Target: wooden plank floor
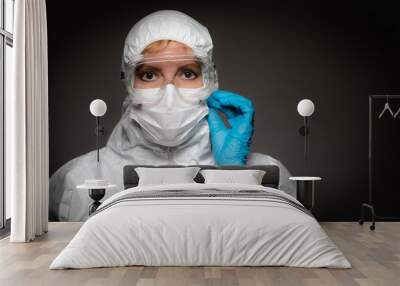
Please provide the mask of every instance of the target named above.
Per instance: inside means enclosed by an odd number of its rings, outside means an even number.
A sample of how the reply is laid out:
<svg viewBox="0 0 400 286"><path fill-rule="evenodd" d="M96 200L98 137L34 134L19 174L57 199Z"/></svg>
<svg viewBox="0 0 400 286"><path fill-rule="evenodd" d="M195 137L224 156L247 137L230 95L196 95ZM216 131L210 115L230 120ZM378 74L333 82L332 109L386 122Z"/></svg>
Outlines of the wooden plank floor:
<svg viewBox="0 0 400 286"><path fill-rule="evenodd" d="M165 285L169 286L190 285L225 285L229 286L242 285L253 285L257 286L266 285L366 285L400 285L400 222L393 222L377 223L377 229L373 232L368 229L368 225L360 226L355 222L322 223L323 227L344 253L352 264L353 268L348 270L338 269L315 269L280 267L131 267L109 268L78 270L48 270L49 264L68 242L80 227L80 223L59 223L50 223L48 234L32 243L10 244L8 237L0 241L0 286L35 285L69 286L82 285L133 285L142 286Z"/></svg>

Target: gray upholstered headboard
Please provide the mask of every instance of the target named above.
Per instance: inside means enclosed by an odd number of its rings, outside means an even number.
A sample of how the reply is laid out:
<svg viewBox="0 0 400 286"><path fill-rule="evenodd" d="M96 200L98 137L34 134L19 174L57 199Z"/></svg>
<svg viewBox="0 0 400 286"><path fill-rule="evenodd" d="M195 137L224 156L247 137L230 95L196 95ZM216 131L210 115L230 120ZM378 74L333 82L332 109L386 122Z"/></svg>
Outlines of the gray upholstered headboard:
<svg viewBox="0 0 400 286"><path fill-rule="evenodd" d="M195 165L203 169L214 169L229 170L254 169L267 171L262 180L262 185L268 187L278 188L279 184L279 167L275 165L265 165L243 166L221 166L199 165ZM126 165L123 170L124 189L135 187L138 185L139 178L135 170L136 167L159 168L161 167L175 168L186 167L188 166L172 165L157 166L147 165ZM198 183L204 183L204 179L200 173L194 179Z"/></svg>

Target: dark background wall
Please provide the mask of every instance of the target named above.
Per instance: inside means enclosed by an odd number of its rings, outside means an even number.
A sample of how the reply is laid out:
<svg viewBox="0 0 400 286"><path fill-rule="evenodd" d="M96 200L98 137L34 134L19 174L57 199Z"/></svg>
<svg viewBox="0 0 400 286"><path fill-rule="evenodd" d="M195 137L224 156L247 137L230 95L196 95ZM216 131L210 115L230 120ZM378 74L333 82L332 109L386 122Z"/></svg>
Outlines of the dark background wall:
<svg viewBox="0 0 400 286"><path fill-rule="evenodd" d="M396 14L399 10L388 1L284 1L268 2L262 7L254 4L240 5L236 4L216 6L214 2L185 2L181 4L158 4L153 1L109 1L105 4L99 1L47 1L48 20L50 132L50 170L51 174L69 160L95 148L94 126L95 122L88 109L89 103L96 98L101 98L108 103L108 112L104 121L107 137L119 119L121 107L125 92L120 80L120 62L124 39L132 25L145 15L160 9L177 9L190 15L208 27L214 41L215 61L218 68L221 88L239 93L253 100L256 107L256 130L252 149L279 158L294 175L318 175L325 179L318 185L316 215L321 220L352 220L358 218L359 204L367 199L368 165L368 93L400 93L400 19ZM312 130L310 147L311 153L311 164L308 171L303 168L303 140L296 131L303 121L296 111L297 102L303 98L310 98L316 103L316 111L311 120Z"/></svg>

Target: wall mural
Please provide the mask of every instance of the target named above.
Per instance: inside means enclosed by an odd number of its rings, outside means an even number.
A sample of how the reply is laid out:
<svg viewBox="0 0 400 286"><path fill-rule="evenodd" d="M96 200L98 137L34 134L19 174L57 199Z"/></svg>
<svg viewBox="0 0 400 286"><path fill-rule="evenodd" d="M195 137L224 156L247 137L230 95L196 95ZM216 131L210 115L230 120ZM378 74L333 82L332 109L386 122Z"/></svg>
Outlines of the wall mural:
<svg viewBox="0 0 400 286"><path fill-rule="evenodd" d="M123 103L123 111L122 116L109 137L106 146L78 157L66 163L50 177L50 220L81 221L87 219L90 199L85 191L77 192L76 187L88 180L101 179L108 184L115 184L117 187L107 191L106 198L123 189L122 173L124 165L250 165L275 164L280 167L281 179L280 188L294 196L294 185L288 181L289 172L280 162L267 155L249 152L254 132L254 118L255 108L251 100L241 95L228 91L218 89L217 71L213 62L213 44L208 29L189 16L180 12L163 10L153 13L143 18L132 27L126 38L123 51L121 75L127 91L127 95ZM106 111L106 105L101 101L95 101L91 107L92 114L102 116Z"/></svg>

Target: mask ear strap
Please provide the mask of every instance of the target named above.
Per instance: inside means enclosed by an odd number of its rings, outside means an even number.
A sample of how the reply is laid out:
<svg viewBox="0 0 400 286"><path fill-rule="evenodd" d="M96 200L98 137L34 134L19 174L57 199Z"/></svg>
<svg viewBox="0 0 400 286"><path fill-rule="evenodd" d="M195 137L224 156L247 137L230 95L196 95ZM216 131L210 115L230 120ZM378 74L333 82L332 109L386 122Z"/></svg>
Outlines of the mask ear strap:
<svg viewBox="0 0 400 286"><path fill-rule="evenodd" d="M214 63L213 68L214 79L215 89L213 91L218 89L219 88L218 79L217 69L215 64Z"/></svg>

